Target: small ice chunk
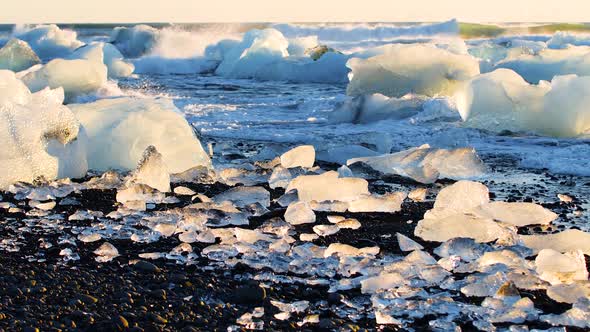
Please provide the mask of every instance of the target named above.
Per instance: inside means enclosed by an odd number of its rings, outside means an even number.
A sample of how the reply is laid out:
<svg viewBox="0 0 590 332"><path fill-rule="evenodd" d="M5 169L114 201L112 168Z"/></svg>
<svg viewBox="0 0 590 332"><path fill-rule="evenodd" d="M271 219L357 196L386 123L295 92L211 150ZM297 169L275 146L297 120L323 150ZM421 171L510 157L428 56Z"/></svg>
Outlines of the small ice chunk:
<svg viewBox="0 0 590 332"><path fill-rule="evenodd" d="M490 242L504 237L509 231L491 219L487 218L482 218L465 214L455 214L440 218L430 218L419 221L415 229L414 234L419 237L427 241L445 242L451 239L460 237L473 239L478 242Z"/></svg>
<svg viewBox="0 0 590 332"><path fill-rule="evenodd" d="M312 233L301 233L299 237L300 241L309 242L311 242L319 238L320 237L316 234Z"/></svg>
<svg viewBox="0 0 590 332"><path fill-rule="evenodd" d="M566 252L580 250L586 255L590 255L590 233L584 232L580 230L573 229L569 229L559 233L543 235L522 235L520 236L525 245L530 248L536 253L543 249L552 249L563 253Z"/></svg>
<svg viewBox="0 0 590 332"><path fill-rule="evenodd" d="M141 183L149 186L162 192L170 192L170 175L161 155L154 146L150 145L145 150L142 158L139 162L137 167L132 176L132 180L136 183Z"/></svg>
<svg viewBox="0 0 590 332"><path fill-rule="evenodd" d="M313 167L315 160L315 148L311 145L303 145L292 149L286 152L280 156L281 165L285 168L289 169L290 168L300 167L307 168Z"/></svg>
<svg viewBox="0 0 590 332"><path fill-rule="evenodd" d="M385 290L385 291L402 286L406 283L406 278L401 275L401 274L393 272L394 273L384 273L361 281L361 292L364 294L369 294L376 293L380 290Z"/></svg>
<svg viewBox="0 0 590 332"><path fill-rule="evenodd" d="M278 167L275 167L269 179L269 184L270 188L274 189L279 188L286 188L289 184L289 183L292 179L292 175L289 169L280 166L276 166Z"/></svg>
<svg viewBox="0 0 590 332"><path fill-rule="evenodd" d="M339 175L339 177L343 178L346 177L354 177L354 175L352 171L348 166L344 165L343 165L337 169L337 171Z"/></svg>
<svg viewBox="0 0 590 332"><path fill-rule="evenodd" d="M324 252L324 257L326 258L331 256L335 254L339 256L358 256L367 254L370 255L377 255L381 249L378 247L371 247L357 248L350 245L339 243L331 243L328 247Z"/></svg>
<svg viewBox="0 0 590 332"><path fill-rule="evenodd" d="M570 284L559 284L551 286L547 290L547 295L554 300L559 302L572 304L576 302L581 298L590 298L590 281L582 281L574 282Z"/></svg>
<svg viewBox="0 0 590 332"><path fill-rule="evenodd" d="M265 207L270 207L270 194L265 188L257 186L251 187L241 186L239 187L235 187L213 197L212 200L216 203L221 203L225 201L229 201L235 205L239 207L244 207L252 204L257 203Z"/></svg>
<svg viewBox="0 0 590 332"><path fill-rule="evenodd" d="M374 212L393 213L397 212L401 210L401 206L407 194L400 192L395 192L380 196L373 195L369 197L360 198L349 203L349 208L347 209L351 212Z"/></svg>
<svg viewBox="0 0 590 332"><path fill-rule="evenodd" d="M461 148L450 150L431 148L427 144L423 146L395 153L375 157L355 158L347 161L347 165L351 165L358 162L362 162L375 170L385 174L395 174L407 177L421 183L432 183L441 178L445 178L458 180L477 177L483 175L487 169L473 148Z"/></svg>
<svg viewBox="0 0 590 332"><path fill-rule="evenodd" d="M336 223L337 226L341 229L350 229L355 230L361 228L362 225L361 224L357 219L349 218Z"/></svg>
<svg viewBox="0 0 590 332"><path fill-rule="evenodd" d="M408 198L415 202L421 202L425 200L428 191L427 188L417 188L413 190L408 194Z"/></svg>
<svg viewBox="0 0 590 332"><path fill-rule="evenodd" d="M56 206L56 202L55 201L43 202L34 201L30 201L28 205L34 208L46 211L50 211L51 210Z"/></svg>
<svg viewBox="0 0 590 332"><path fill-rule="evenodd" d="M176 195L183 196L192 196L196 194L192 189L182 186L177 186L173 190Z"/></svg>
<svg viewBox="0 0 590 332"><path fill-rule="evenodd" d="M345 220L346 218L343 216L333 215L329 215L328 214L327 219L330 223L336 224Z"/></svg>
<svg viewBox="0 0 590 332"><path fill-rule="evenodd" d="M310 206L307 202L297 202L289 205L285 213L284 217L287 222L293 225L297 225L309 223L315 223L316 219L315 213L313 211Z"/></svg>
<svg viewBox="0 0 590 332"><path fill-rule="evenodd" d="M557 195L560 201L565 203L569 203L573 202L573 198L572 197L565 194L559 194Z"/></svg>
<svg viewBox="0 0 590 332"><path fill-rule="evenodd" d="M400 233L396 233L396 236L400 250L404 251L405 252L411 251L420 250L424 249L424 247L415 241L404 235Z"/></svg>
<svg viewBox="0 0 590 332"><path fill-rule="evenodd" d="M540 277L540 278L549 282L553 285L565 283L568 284L575 281L588 280L588 272L586 268L586 262L583 253L580 251L567 252L563 254L552 249L543 249L538 254L535 260L536 270Z"/></svg>
<svg viewBox="0 0 590 332"><path fill-rule="evenodd" d="M90 243L98 241L102 239L102 236L98 233L93 233L89 234L79 234L77 239L85 243Z"/></svg>
<svg viewBox="0 0 590 332"><path fill-rule="evenodd" d="M577 301L569 310L562 314L554 314L544 315L540 317L540 320L549 323L553 325L558 325L571 326L578 327L584 329L590 329L590 300L587 298L582 298Z"/></svg>
<svg viewBox="0 0 590 332"><path fill-rule="evenodd" d="M299 199L302 201L310 201L314 200L318 202L325 201L335 201L350 202L369 195L368 184L366 180L359 178L339 178L338 172L334 171L330 171L319 175L308 175L300 176L292 180L286 190L287 192L293 189L297 189Z"/></svg>
<svg viewBox="0 0 590 332"><path fill-rule="evenodd" d="M455 211L462 212L489 202L489 189L484 185L477 182L462 180L442 189L437 196L434 206L434 208L447 209L451 209Z"/></svg>
<svg viewBox="0 0 590 332"><path fill-rule="evenodd" d="M480 217L493 219L497 221L514 225L520 227L530 225L545 225L550 223L557 218L557 214L534 203L520 202L489 202L491 203L484 204L472 210L474 214Z"/></svg>
<svg viewBox="0 0 590 332"><path fill-rule="evenodd" d="M317 225L313 227L313 231L320 236L324 237L327 236L335 234L341 229L338 225Z"/></svg>
<svg viewBox="0 0 590 332"><path fill-rule="evenodd" d="M98 256L95 258L97 262L108 262L115 258L119 256L119 254L118 250L115 246L108 242L105 242L98 248L93 252Z"/></svg>

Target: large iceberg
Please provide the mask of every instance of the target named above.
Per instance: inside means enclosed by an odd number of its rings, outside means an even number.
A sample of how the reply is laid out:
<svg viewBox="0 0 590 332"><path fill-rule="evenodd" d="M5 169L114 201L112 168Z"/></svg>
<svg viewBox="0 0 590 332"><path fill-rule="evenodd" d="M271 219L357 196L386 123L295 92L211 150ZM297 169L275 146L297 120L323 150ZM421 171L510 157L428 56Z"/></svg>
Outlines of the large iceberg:
<svg viewBox="0 0 590 332"><path fill-rule="evenodd" d="M240 43L227 45L216 50L222 54L215 54L212 47L208 51L222 59L215 72L217 75L235 78L254 78L264 80L281 80L297 82L306 82L329 83L345 82L348 71L345 64L349 56L335 52L324 53L319 59L315 60L310 57L290 56L288 49L290 45L288 40L278 31L274 29L267 29L261 30L255 29L247 32Z"/></svg>
<svg viewBox="0 0 590 332"><path fill-rule="evenodd" d="M74 30L61 29L55 24L50 25L41 25L33 27L23 26L25 27L17 27L14 32L14 36L17 38L27 42L40 58L47 60L59 57L64 57L85 44L77 39L77 34Z"/></svg>
<svg viewBox="0 0 590 332"><path fill-rule="evenodd" d="M45 89L36 93L32 94L22 82L16 78L13 72L2 70L0 74L0 112L1 122L0 138L3 148L0 154L0 159L3 169L0 175L0 188L5 189L11 184L20 181L31 182L41 178L49 180L58 178L69 177L75 178L84 176L87 170L86 151L86 138L83 128L73 114L66 106L62 105L64 97L62 89Z"/></svg>
<svg viewBox="0 0 590 332"><path fill-rule="evenodd" d="M590 77L579 77L572 75L555 77L551 82L542 82L538 85L530 85L514 71L506 69L498 69L493 72L480 75L471 80L455 97L458 110L466 125L487 130L498 131L508 130L513 131L531 131L546 135L562 137L571 137L583 134L590 128L590 115L587 111L587 106L590 101Z"/></svg>
<svg viewBox="0 0 590 332"><path fill-rule="evenodd" d="M362 162L373 169L385 174L395 174L408 177L418 182L425 183L434 183L438 178L457 179L473 178L485 174L486 168L484 164L476 153L474 149L470 148L460 148L451 150L432 148L427 145L395 153L372 157L353 158L347 161L347 165L351 165L358 162Z"/></svg>
<svg viewBox="0 0 590 332"><path fill-rule="evenodd" d="M19 76L22 80L29 88L33 92L39 91L47 87L54 89L60 87L64 88L66 102L71 102L77 97L95 92L106 85L107 81L107 67L101 62L97 62L93 60L79 59L71 60L59 59L55 59L44 65L37 65L24 72L19 73Z"/></svg>
<svg viewBox="0 0 590 332"><path fill-rule="evenodd" d="M376 54L366 59L356 57L349 60L346 65L352 70L349 76L350 81L347 88L347 93L352 96L378 93L391 97L401 97L409 93L431 96L452 94L462 81L466 81L479 73L479 63L475 58L469 55L455 53L439 48L432 44L392 44L383 46L375 50Z"/></svg>
<svg viewBox="0 0 590 332"><path fill-rule="evenodd" d="M124 58L120 51L112 44L101 42L93 42L78 49L72 54L70 58L75 59L84 59L89 60L106 65L108 70L108 77L111 78L128 77L134 72L134 65L124 60Z"/></svg>
<svg viewBox="0 0 590 332"><path fill-rule="evenodd" d="M0 50L0 69L7 69L16 72L24 70L41 62L39 58L26 42L13 38L6 43Z"/></svg>
<svg viewBox="0 0 590 332"><path fill-rule="evenodd" d="M179 173L196 166L210 166L210 159L203 149L191 126L170 100L162 99L117 98L101 100L93 103L69 105L71 109L86 129L89 137L88 157L89 167L97 170L118 169L129 170L134 169L141 159L144 152L150 145L154 146L162 155L163 160L171 173Z"/></svg>
<svg viewBox="0 0 590 332"><path fill-rule="evenodd" d="M152 50L156 43L158 34L158 30L148 25L138 25L131 27L118 27L113 30L111 34L110 41L112 43L127 57L138 57L147 53Z"/></svg>
<svg viewBox="0 0 590 332"><path fill-rule="evenodd" d="M566 49L546 49L542 50L537 54L521 54L517 56L508 58L496 64L495 68L504 68L511 69L518 73L527 81L535 84L542 80L550 81L557 75L575 74L581 76L590 75L590 47L586 46L581 46L577 47L570 47Z"/></svg>

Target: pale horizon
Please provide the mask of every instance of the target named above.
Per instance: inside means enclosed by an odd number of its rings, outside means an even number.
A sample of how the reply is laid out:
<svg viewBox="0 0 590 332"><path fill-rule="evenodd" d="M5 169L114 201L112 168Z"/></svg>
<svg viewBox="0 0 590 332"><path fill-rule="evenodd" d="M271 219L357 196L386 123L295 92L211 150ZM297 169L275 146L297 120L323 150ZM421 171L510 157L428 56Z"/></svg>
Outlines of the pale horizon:
<svg viewBox="0 0 590 332"><path fill-rule="evenodd" d="M325 0L321 2L306 0L283 2L268 0L235 1L221 0L210 2L183 0L170 0L165 2L154 0L105 0L93 2L81 2L73 0L58 0L39 3L29 0L6 4L0 14L0 23L7 24L36 23L152 23L159 22L168 23L293 22L429 22L445 21L453 18L463 22L589 22L590 2L582 0L563 0L558 2L550 0L500 0L480 2L464 0L435 1L427 0L402 1L368 0L362 2L349 3L333 0Z"/></svg>

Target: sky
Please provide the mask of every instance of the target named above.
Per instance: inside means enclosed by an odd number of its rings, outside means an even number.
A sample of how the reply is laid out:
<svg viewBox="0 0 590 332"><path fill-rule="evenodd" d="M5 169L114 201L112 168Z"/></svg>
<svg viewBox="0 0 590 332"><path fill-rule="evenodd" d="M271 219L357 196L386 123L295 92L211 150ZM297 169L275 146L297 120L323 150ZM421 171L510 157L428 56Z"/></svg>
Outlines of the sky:
<svg viewBox="0 0 590 332"><path fill-rule="evenodd" d="M0 11L0 23L112 23L135 22L375 22L425 22L442 21L454 18L464 22L590 22L590 0L395 0L5 0Z"/></svg>

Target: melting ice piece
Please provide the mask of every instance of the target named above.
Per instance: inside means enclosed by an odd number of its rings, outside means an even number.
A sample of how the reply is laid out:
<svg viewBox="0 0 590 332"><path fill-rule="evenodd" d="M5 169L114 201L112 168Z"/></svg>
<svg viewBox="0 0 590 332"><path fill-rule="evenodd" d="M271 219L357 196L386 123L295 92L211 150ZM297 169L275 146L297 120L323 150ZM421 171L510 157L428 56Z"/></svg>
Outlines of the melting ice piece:
<svg viewBox="0 0 590 332"><path fill-rule="evenodd" d="M514 225L518 227L530 225L545 225L550 223L557 218L557 214L534 203L520 202L491 202L479 206L473 209L472 213L483 218L489 218L498 221Z"/></svg>
<svg viewBox="0 0 590 332"><path fill-rule="evenodd" d="M128 187L123 189L117 190L116 200L121 203L125 203L129 202L140 201L144 203L161 203L165 198L164 194L154 189L149 186L142 184L133 184Z"/></svg>
<svg viewBox="0 0 590 332"><path fill-rule="evenodd" d="M426 195L428 191L427 188L417 188L413 190L408 194L408 198L415 202L421 202L425 200L426 199Z"/></svg>
<svg viewBox="0 0 590 332"><path fill-rule="evenodd" d="M432 44L389 44L376 49L380 54L367 59L353 58L348 61L347 66L353 71L349 76L350 82L347 88L347 95L358 95L378 93L391 97L401 97L409 93L431 96L438 95L452 94L461 82L479 74L479 64L477 60L469 55L455 54L437 47Z"/></svg>
<svg viewBox="0 0 590 332"><path fill-rule="evenodd" d="M296 202L289 205L285 213L284 217L287 222L293 225L305 224L308 223L315 223L316 219L315 213L307 202Z"/></svg>
<svg viewBox="0 0 590 332"><path fill-rule="evenodd" d="M582 298L575 303L571 309L562 314L558 315L554 314L544 315L540 317L540 320L554 325L573 326L581 328L590 328L590 300L587 298Z"/></svg>
<svg viewBox="0 0 590 332"><path fill-rule="evenodd" d="M56 24L51 24L49 25L38 25L31 28L19 29L14 33L16 37L29 43L31 47L41 58L45 60L56 57L62 57L67 55L76 49L84 45L84 43L77 39L77 33L72 30L60 29Z"/></svg>
<svg viewBox="0 0 590 332"><path fill-rule="evenodd" d="M572 251L581 250L585 255L590 255L590 233L589 233L574 229L570 229L559 233L543 235L522 235L520 236L525 245L533 250L535 254L544 249L552 249L562 253Z"/></svg>
<svg viewBox="0 0 590 332"><path fill-rule="evenodd" d="M90 234L80 234L78 235L78 239L83 242L88 243L94 242L98 241L102 239L102 236L98 233L92 233Z"/></svg>
<svg viewBox="0 0 590 332"><path fill-rule="evenodd" d="M163 160L161 155L154 146L150 145L146 149L141 160L140 160L136 169L133 173L132 178L133 182L147 185L162 192L170 192L170 176L166 165Z"/></svg>
<svg viewBox="0 0 590 332"><path fill-rule="evenodd" d="M93 252L98 256L95 258L97 262L108 262L115 258L119 256L119 253L117 248L110 243L109 242L105 242L98 248Z"/></svg>
<svg viewBox="0 0 590 332"><path fill-rule="evenodd" d="M176 186L173 191L176 195L185 196L191 196L196 194L192 189L182 186Z"/></svg>
<svg viewBox="0 0 590 332"><path fill-rule="evenodd" d="M410 251L420 250L424 249L424 247L415 241L404 235L400 233L396 233L396 236L400 250L407 252Z"/></svg>
<svg viewBox="0 0 590 332"><path fill-rule="evenodd" d="M341 229L338 225L317 225L313 227L313 231L320 236L324 237L327 236L335 234Z"/></svg>
<svg viewBox="0 0 590 332"><path fill-rule="evenodd" d="M318 160L341 164L341 165L345 165L347 160L354 158L363 157L370 157L379 155L379 153L375 151L369 149L363 146L357 145L348 145L344 146L340 146L328 148L327 150L319 151L317 157Z"/></svg>
<svg viewBox="0 0 590 332"><path fill-rule="evenodd" d="M101 63L107 66L109 78L129 77L134 72L134 65L124 60L123 56L113 44L101 42L92 42L76 50L70 57L73 59L85 59Z"/></svg>
<svg viewBox="0 0 590 332"><path fill-rule="evenodd" d="M489 202L489 191L487 187L481 183L470 181L459 181L451 185L442 189L437 196L434 206L434 208L449 209L459 212L463 212Z"/></svg>
<svg viewBox="0 0 590 332"><path fill-rule="evenodd" d="M219 204L225 201L230 201L235 205L239 207L244 207L256 203L258 203L265 207L270 206L270 194L267 190L262 187L250 187L240 186L228 190L213 197L212 199L214 202Z"/></svg>
<svg viewBox="0 0 590 332"><path fill-rule="evenodd" d="M401 210L401 206L407 194L400 192L396 192L394 193L389 193L382 196L377 196L373 195L369 197L362 198L350 202L348 210L351 212L374 212L393 213L397 212Z"/></svg>
<svg viewBox="0 0 590 332"><path fill-rule="evenodd" d="M414 234L423 239L429 241L444 242L454 238L460 237L473 239L478 242L490 242L506 236L509 231L493 220L488 218L482 218L465 214L456 214L440 218L430 218L419 221L415 229Z"/></svg>
<svg viewBox="0 0 590 332"><path fill-rule="evenodd" d="M416 114L422 110L423 104L426 98L410 95L399 98L390 98L379 93L370 95L362 95L347 99L344 103L334 110L329 116L329 121L339 123L343 122L360 123L367 123L379 121L386 119L395 119L397 120L407 118ZM360 154L352 157L364 157ZM375 154L368 154L364 156L370 156Z"/></svg>
<svg viewBox="0 0 590 332"><path fill-rule="evenodd" d="M44 65L38 65L22 73L21 79L29 88L33 92L39 91L47 87L54 89L60 87L64 89L66 102L72 102L76 97L95 92L106 85L107 81L107 67L103 64L88 60L79 59L73 60L55 59Z"/></svg>
<svg viewBox="0 0 590 332"><path fill-rule="evenodd" d="M286 168L277 165L274 169L268 181L270 188L274 189L279 188L286 188L289 184L292 179L292 175L290 171Z"/></svg>
<svg viewBox="0 0 590 332"><path fill-rule="evenodd" d="M551 286L547 290L547 295L554 300L559 302L572 304L576 302L581 298L590 298L590 281L586 280L587 281L582 281L574 282L570 284L559 284Z"/></svg>
<svg viewBox="0 0 590 332"><path fill-rule="evenodd" d="M0 50L0 69L6 69L17 72L27 69L34 65L39 64L41 61L36 54L25 41L13 38L6 43Z"/></svg>
<svg viewBox="0 0 590 332"><path fill-rule="evenodd" d="M406 283L406 279L401 274L393 272L394 273L383 273L376 276L365 279L361 281L361 292L364 294L370 294L378 292L380 290L385 290L385 291L402 286Z"/></svg>
<svg viewBox="0 0 590 332"><path fill-rule="evenodd" d="M352 218L348 219L345 219L335 224L341 229L350 229L355 230L361 228L362 225L361 224L357 219L353 219Z"/></svg>
<svg viewBox="0 0 590 332"><path fill-rule="evenodd" d="M289 169L290 168L300 167L307 168L313 167L315 160L315 148L311 145L303 145L292 149L286 152L280 156L281 165L285 168Z"/></svg>
<svg viewBox="0 0 590 332"><path fill-rule="evenodd" d="M483 175L486 171L486 167L476 153L474 149L470 148L462 148L451 150L431 148L427 145L395 153L375 157L357 158L351 159L347 161L347 165L351 165L357 162L361 162L382 173L387 174L395 174L408 177L418 182L425 183L432 183L441 178L445 178L458 180L461 179L472 178Z"/></svg>
<svg viewBox="0 0 590 332"><path fill-rule="evenodd" d="M563 254L552 249L543 249L538 254L535 260L536 268L537 273L540 275L540 278L549 282L553 285L565 283L567 284L578 281L588 280L588 272L586 268L586 262L583 253L580 251L567 252Z"/></svg>
<svg viewBox="0 0 590 332"><path fill-rule="evenodd" d="M371 247L357 248L350 245L339 243L331 243L328 247L324 252L324 257L326 258L332 256L334 253L338 256L351 256L372 255L377 255L381 249L378 247Z"/></svg>
<svg viewBox="0 0 590 332"><path fill-rule="evenodd" d="M97 170L117 169L128 170L134 169L148 145L154 145L162 155L164 161L171 173L179 173L197 166L210 167L210 159L204 150L190 125L170 100L160 99L151 99L118 98L114 99L104 99L93 103L70 105L71 109L86 129L90 140L88 155L90 168Z"/></svg>
<svg viewBox="0 0 590 332"><path fill-rule="evenodd" d="M86 149L87 140L84 130L70 109L62 105L64 96L62 89L51 90L47 89L31 94L25 85L15 77L14 73L0 70L0 120L0 139L3 149L0 159L4 171L0 175L0 188L7 188L10 184L20 181L32 183L36 179L42 177L49 180L63 177L78 178L83 177L87 172Z"/></svg>
<svg viewBox="0 0 590 332"><path fill-rule="evenodd" d="M336 201L349 202L369 195L368 184L366 180L358 178L339 178L337 171L331 171L318 175L308 175L300 176L292 180L286 190L287 192L293 189L297 189L299 199L302 201L310 201L314 200L318 202L325 201Z"/></svg>

